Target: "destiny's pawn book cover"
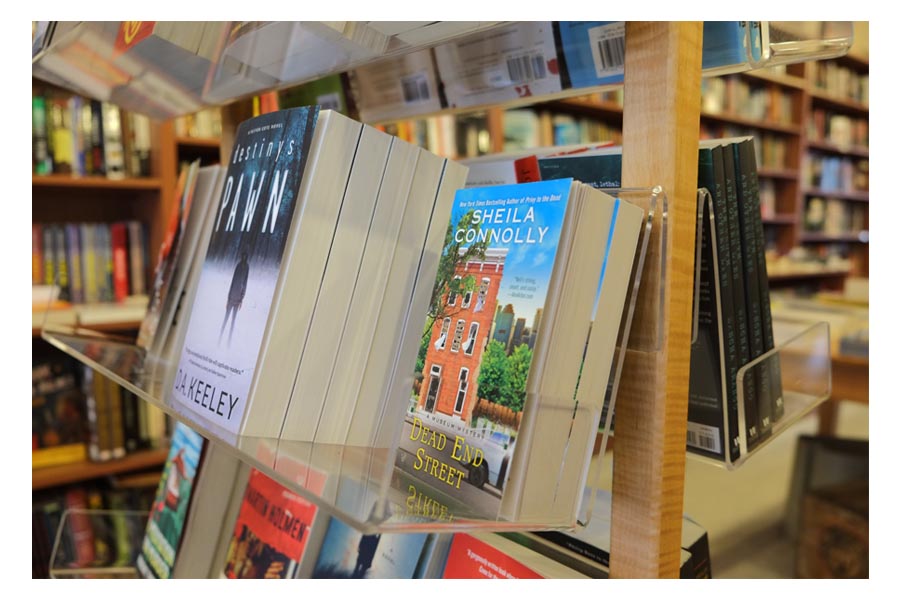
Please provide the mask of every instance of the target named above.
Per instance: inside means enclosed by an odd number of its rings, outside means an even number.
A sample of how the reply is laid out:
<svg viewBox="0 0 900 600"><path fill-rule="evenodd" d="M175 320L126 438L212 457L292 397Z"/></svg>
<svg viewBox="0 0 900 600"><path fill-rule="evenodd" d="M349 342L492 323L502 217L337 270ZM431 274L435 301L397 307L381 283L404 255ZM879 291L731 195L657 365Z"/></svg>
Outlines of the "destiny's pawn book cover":
<svg viewBox="0 0 900 600"><path fill-rule="evenodd" d="M402 470L448 498L457 500L461 509L497 514L510 470L526 399L526 386L536 340L541 332L541 322L573 180L554 181L464 189L457 192L423 333L410 402L401 435L397 463Z"/></svg>
<svg viewBox="0 0 900 600"><path fill-rule="evenodd" d="M232 433L239 433L272 306L313 134L319 113L317 107L304 107L262 115L244 122L238 128L196 294L172 389L173 401Z"/></svg>
<svg viewBox="0 0 900 600"><path fill-rule="evenodd" d="M182 423L176 423L168 457L150 514L140 554L137 560L138 570L144 578L169 579L174 566L191 501L194 484L205 440L198 434Z"/></svg>

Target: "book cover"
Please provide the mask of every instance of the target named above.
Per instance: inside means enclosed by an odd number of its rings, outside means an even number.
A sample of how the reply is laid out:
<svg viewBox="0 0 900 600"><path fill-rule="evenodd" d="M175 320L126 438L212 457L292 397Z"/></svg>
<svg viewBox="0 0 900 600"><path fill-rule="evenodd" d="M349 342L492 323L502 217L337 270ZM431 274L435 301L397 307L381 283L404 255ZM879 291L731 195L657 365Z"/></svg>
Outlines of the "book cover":
<svg viewBox="0 0 900 600"><path fill-rule="evenodd" d="M145 292L146 278L145 273L146 253L145 249L146 243L143 225L141 222L132 220L127 222L128 251L129 273L130 293L133 295L143 295Z"/></svg>
<svg viewBox="0 0 900 600"><path fill-rule="evenodd" d="M312 574L312 578L347 579L409 579L415 576L417 567L428 537L427 533L375 534L363 534L333 516L330 521Z"/></svg>
<svg viewBox="0 0 900 600"><path fill-rule="evenodd" d="M402 469L441 491L491 512L499 507L522 416L533 348L541 329L541 320L572 181L559 181L465 189L457 191L424 327L409 407L401 436L398 463Z"/></svg>
<svg viewBox="0 0 900 600"><path fill-rule="evenodd" d="M113 269L114 299L118 302L124 301L129 294L129 270L127 254L127 225L123 222L117 222L110 225L111 241L111 246L113 262Z"/></svg>
<svg viewBox="0 0 900 600"><path fill-rule="evenodd" d="M456 533L453 537L442 576L443 579L544 579L540 574L487 543L468 534L462 533Z"/></svg>
<svg viewBox="0 0 900 600"><path fill-rule="evenodd" d="M317 507L284 487L261 472L253 469L250 473L227 552L224 570L225 577L232 579L286 579L294 576L307 549L309 533L317 512Z"/></svg>
<svg viewBox="0 0 900 600"><path fill-rule="evenodd" d="M87 437L84 398L75 375L75 365L68 360L37 363L32 368L33 387L32 402L32 468L77 462L85 460L87 456L86 445Z"/></svg>
<svg viewBox="0 0 900 600"><path fill-rule="evenodd" d="M565 71L572 88L578 88L621 83L624 76L625 54L625 23L621 21L617 22L600 22L594 21L578 22L562 21L557 23L559 39L565 66Z"/></svg>
<svg viewBox="0 0 900 600"><path fill-rule="evenodd" d="M32 151L33 173L39 175L46 175L52 173L52 160L50 155L48 139L47 112L46 99L41 96L36 96L32 98Z"/></svg>
<svg viewBox="0 0 900 600"><path fill-rule="evenodd" d="M33 222L32 227L32 281L33 285L40 285L44 283L43 276L43 246L42 225Z"/></svg>
<svg viewBox="0 0 900 600"><path fill-rule="evenodd" d="M204 446L204 438L179 421L174 428L169 452L162 477L158 486L148 521L145 535L137 562L138 569L145 578L169 579L175 562L191 500L194 483Z"/></svg>
<svg viewBox="0 0 900 600"><path fill-rule="evenodd" d="M192 309L172 391L173 400L234 433L239 431L262 347L294 212L318 114L317 107L304 107L267 114L244 122L239 126L223 189Z"/></svg>

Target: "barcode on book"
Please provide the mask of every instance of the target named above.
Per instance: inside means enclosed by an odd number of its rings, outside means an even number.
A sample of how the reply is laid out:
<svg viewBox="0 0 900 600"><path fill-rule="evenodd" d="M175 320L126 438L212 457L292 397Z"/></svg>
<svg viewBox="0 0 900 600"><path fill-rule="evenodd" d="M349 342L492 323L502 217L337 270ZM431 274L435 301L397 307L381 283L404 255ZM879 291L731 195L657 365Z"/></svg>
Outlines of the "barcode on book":
<svg viewBox="0 0 900 600"><path fill-rule="evenodd" d="M426 73L416 73L401 78L401 84L403 99L405 103L409 103L418 102L431 99Z"/></svg>
<svg viewBox="0 0 900 600"><path fill-rule="evenodd" d="M625 26L623 21L591 28L588 32L597 77L606 77L624 74L625 52Z"/></svg>
<svg viewBox="0 0 900 600"><path fill-rule="evenodd" d="M543 54L536 54L509 58L507 59L506 64L510 81L515 84L533 81L546 78L547 72Z"/></svg>
<svg viewBox="0 0 900 600"><path fill-rule="evenodd" d="M699 449L716 453L721 453L719 430L718 428L713 427L692 422L688 422L687 427L687 445Z"/></svg>

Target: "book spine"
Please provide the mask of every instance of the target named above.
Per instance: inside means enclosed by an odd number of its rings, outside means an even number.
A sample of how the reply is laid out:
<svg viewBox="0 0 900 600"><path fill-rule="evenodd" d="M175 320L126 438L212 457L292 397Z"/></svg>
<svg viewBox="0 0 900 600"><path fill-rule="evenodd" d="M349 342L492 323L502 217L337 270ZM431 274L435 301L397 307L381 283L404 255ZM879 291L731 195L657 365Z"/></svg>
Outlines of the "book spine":
<svg viewBox="0 0 900 600"><path fill-rule="evenodd" d="M74 303L81 303L85 302L83 279L80 237L80 227L76 224L67 224L65 227L65 234L67 254L67 263L69 267L69 271L71 295L71 301Z"/></svg>
<svg viewBox="0 0 900 600"><path fill-rule="evenodd" d="M112 257L109 225L100 223L96 225L95 236L95 264L98 283L98 300L101 302L111 302L114 298L112 275Z"/></svg>
<svg viewBox="0 0 900 600"><path fill-rule="evenodd" d="M41 227L42 237L42 248L43 266L42 270L43 276L43 283L46 285L56 285L55 260L55 254L54 245L55 237L53 231L53 225L45 225Z"/></svg>
<svg viewBox="0 0 900 600"><path fill-rule="evenodd" d="M94 379L99 377L92 368L85 366L82 370L82 377L83 391L86 404L88 455L91 461L102 461L102 453L100 443L99 413L97 403L96 392L97 386Z"/></svg>
<svg viewBox="0 0 900 600"><path fill-rule="evenodd" d="M111 459L113 446L109 421L110 413L106 379L103 375L95 374L93 378L93 392L96 405L97 419L97 433L99 449L99 460L103 461Z"/></svg>
<svg viewBox="0 0 900 600"><path fill-rule="evenodd" d="M67 101L61 98L51 98L49 102L49 124L50 146L54 173L70 174L72 170L72 144L69 108Z"/></svg>
<svg viewBox="0 0 900 600"><path fill-rule="evenodd" d="M83 108L83 99L79 96L72 96L68 102L70 118L70 123L72 151L72 171L73 175L82 176L87 174L85 158L84 132L81 122L81 116Z"/></svg>
<svg viewBox="0 0 900 600"><path fill-rule="evenodd" d="M740 223L743 266L746 284L745 291L747 306L747 321L752 361L764 353L763 333L758 270L757 262L759 258L756 222L761 219L758 201L758 193L754 196L750 173L752 165L751 158L753 151L752 140L732 144L736 171L738 179L738 194L740 205ZM767 437L771 432L772 401L771 392L771 378L768 367L768 363L764 361L756 365L748 375L754 377L756 385L759 435L761 439Z"/></svg>
<svg viewBox="0 0 900 600"><path fill-rule="evenodd" d="M111 236L111 243L113 263L113 279L114 299L118 302L122 301L129 295L129 268L127 252L127 230L125 222L113 223L110 228Z"/></svg>
<svg viewBox="0 0 900 600"><path fill-rule="evenodd" d="M142 295L146 293L145 280L144 238L142 224L137 221L131 221L127 222L128 234L129 281L131 286L130 290L132 295Z"/></svg>
<svg viewBox="0 0 900 600"><path fill-rule="evenodd" d="M121 409L122 415L122 425L124 432L124 443L126 452L130 453L139 449L140 445L140 436L138 418L138 403L142 401L130 391L122 389Z"/></svg>
<svg viewBox="0 0 900 600"><path fill-rule="evenodd" d="M95 237L96 227L92 224L83 224L80 226L81 232L80 239L81 247L84 300L88 303L94 303L99 301L99 294L96 261L96 246Z"/></svg>
<svg viewBox="0 0 900 600"><path fill-rule="evenodd" d="M125 443L125 437L122 408L122 388L114 381L110 379L106 379L106 389L108 401L108 423L111 452L112 458L120 458L124 456L126 452Z"/></svg>
<svg viewBox="0 0 900 600"><path fill-rule="evenodd" d="M731 463L740 457L740 443L737 392L737 371L742 366L739 362L738 341L733 293L732 277L733 259L731 252L730 228L728 205L726 195L726 176L724 162L725 158L723 148L718 145L712 153L715 181L712 190L716 238L716 254L718 270L719 293L722 324L722 343L726 378L724 390L727 403L727 421Z"/></svg>
<svg viewBox="0 0 900 600"><path fill-rule="evenodd" d="M40 95L32 98L32 140L33 162L33 173L39 175L46 175L52 173L52 164L49 151L48 138L46 99Z"/></svg>
<svg viewBox="0 0 900 600"><path fill-rule="evenodd" d="M43 247L42 225L33 222L32 229L32 281L33 285L39 285L44 283L43 270Z"/></svg>
<svg viewBox="0 0 900 600"><path fill-rule="evenodd" d="M118 107L108 102L102 102L101 107L102 122L103 158L107 177L117 179L125 178L125 164L122 134L121 115Z"/></svg>
<svg viewBox="0 0 900 600"><path fill-rule="evenodd" d="M763 353L767 352L775 348L766 258L765 241L762 218L754 218L757 247L757 270L759 290L759 301L761 309L763 345ZM784 415L784 398L780 360L779 355L775 355L765 361L765 365L769 379L769 388L771 411L771 426ZM756 162L756 156L750 141L751 147L747 153L748 167L752 196L758 207L760 201L759 192L759 181ZM761 217L759 209L754 214Z"/></svg>
<svg viewBox="0 0 900 600"><path fill-rule="evenodd" d="M732 149L726 144L723 149L726 188L725 192L729 247L731 262L732 297L735 319L735 330L737 334L737 353L739 365L746 365L751 359L747 313L748 313L743 264L744 260L741 242L740 211L737 195L737 182L732 154ZM756 406L756 386L753 378L749 377L744 379L743 433L746 437L748 450L755 447L759 440L758 419L758 410ZM741 413L739 409L738 419L740 424Z"/></svg>
<svg viewBox="0 0 900 600"><path fill-rule="evenodd" d="M60 288L60 299L67 301L71 300L72 296L68 266L66 258L66 250L65 229L60 225L55 225L52 229L54 240L54 267L57 277L57 281Z"/></svg>
<svg viewBox="0 0 900 600"><path fill-rule="evenodd" d="M90 103L90 125L89 129L90 133L89 140L90 140L91 172L95 175L106 175L106 169L104 161L102 103L93 99Z"/></svg>

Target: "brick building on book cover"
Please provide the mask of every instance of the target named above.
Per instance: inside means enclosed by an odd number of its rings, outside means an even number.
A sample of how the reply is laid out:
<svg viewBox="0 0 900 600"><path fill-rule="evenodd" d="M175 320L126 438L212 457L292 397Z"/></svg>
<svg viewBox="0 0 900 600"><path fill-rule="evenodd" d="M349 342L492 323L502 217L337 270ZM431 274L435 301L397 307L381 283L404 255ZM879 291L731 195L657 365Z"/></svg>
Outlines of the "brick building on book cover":
<svg viewBox="0 0 900 600"><path fill-rule="evenodd" d="M491 334L491 328L497 307L497 300L506 254L504 250L488 250L484 261L473 261L457 266L456 277L463 278L471 275L474 279L474 290L460 295L450 295L446 298L447 316L434 323L425 360L418 404L420 410L457 417L468 422L477 403L477 381L483 353Z"/></svg>

